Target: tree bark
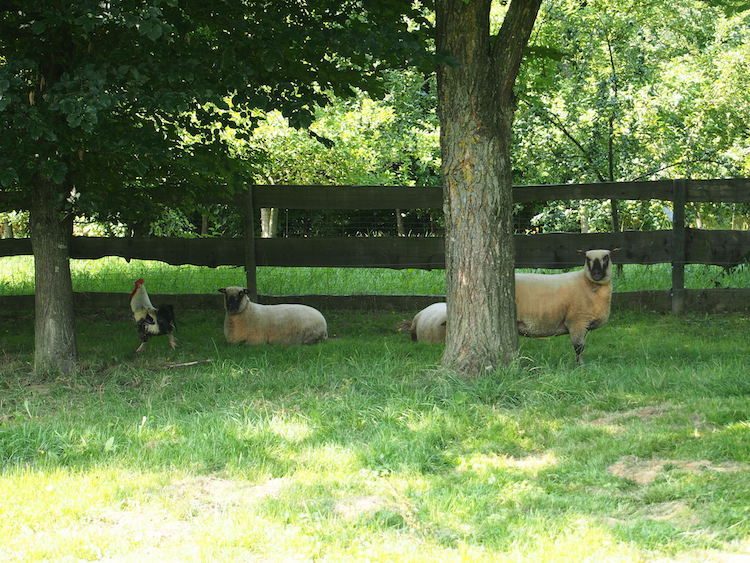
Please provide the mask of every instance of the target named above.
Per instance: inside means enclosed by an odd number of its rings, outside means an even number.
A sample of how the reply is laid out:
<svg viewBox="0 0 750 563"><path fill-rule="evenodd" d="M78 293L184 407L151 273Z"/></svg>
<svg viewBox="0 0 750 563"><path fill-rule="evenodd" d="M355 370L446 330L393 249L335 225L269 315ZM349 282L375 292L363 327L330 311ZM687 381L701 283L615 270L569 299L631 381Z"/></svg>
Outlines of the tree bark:
<svg viewBox="0 0 750 563"><path fill-rule="evenodd" d="M276 238L278 229L278 208L261 208L261 238Z"/></svg>
<svg viewBox="0 0 750 563"><path fill-rule="evenodd" d="M405 227L402 214L400 209L395 209L396 220L396 224L397 236L402 237L406 236Z"/></svg>
<svg viewBox="0 0 750 563"><path fill-rule="evenodd" d="M3 219L2 238L5 239L10 239L14 238L13 226L7 218Z"/></svg>
<svg viewBox="0 0 750 563"><path fill-rule="evenodd" d="M588 233L590 229L589 230L589 225L588 208L582 200L579 204L580 229L580 233Z"/></svg>
<svg viewBox="0 0 750 563"><path fill-rule="evenodd" d="M439 0L436 4L436 35L438 52L445 60L438 68L438 103L441 128L441 144L446 230L446 286L448 317L444 365L465 375L475 375L512 361L517 355L517 332L515 316L512 202L512 173L510 157L510 142L514 111L513 87L524 50L539 8L540 0L513 0L498 35L490 36L490 0Z"/></svg>
<svg viewBox="0 0 750 563"><path fill-rule="evenodd" d="M69 245L72 234L73 218L71 214L66 216L63 208L64 190L47 179L39 177L33 189L31 211L31 235L35 269L35 345L34 368L37 373L57 372L66 374L74 371L77 358L72 286L69 259Z"/></svg>

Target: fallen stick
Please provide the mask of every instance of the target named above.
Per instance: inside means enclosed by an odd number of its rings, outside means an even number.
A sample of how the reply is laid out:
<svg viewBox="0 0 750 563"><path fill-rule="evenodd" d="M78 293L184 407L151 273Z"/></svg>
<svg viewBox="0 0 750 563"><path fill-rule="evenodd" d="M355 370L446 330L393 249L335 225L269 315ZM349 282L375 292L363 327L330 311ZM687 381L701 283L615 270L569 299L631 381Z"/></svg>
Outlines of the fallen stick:
<svg viewBox="0 0 750 563"><path fill-rule="evenodd" d="M214 361L211 359L205 359L203 360L199 360L187 362L171 364L166 364L164 367L169 369L176 368L190 367L196 365L207 363Z"/></svg>

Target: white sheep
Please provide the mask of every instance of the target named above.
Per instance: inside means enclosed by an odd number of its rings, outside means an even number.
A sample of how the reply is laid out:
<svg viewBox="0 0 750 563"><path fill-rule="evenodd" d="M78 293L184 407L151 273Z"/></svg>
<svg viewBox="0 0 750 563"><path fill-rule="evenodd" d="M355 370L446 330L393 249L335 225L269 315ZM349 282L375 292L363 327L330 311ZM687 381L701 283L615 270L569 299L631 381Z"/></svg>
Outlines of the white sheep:
<svg viewBox="0 0 750 563"><path fill-rule="evenodd" d="M586 260L583 270L559 274L527 274L519 273L515 275L515 292L517 327L519 334L529 337L542 337L569 334L576 354L576 362L581 364L587 332L602 326L608 321L612 294L610 250L591 250L586 253ZM419 312L411 322L412 340L428 342L444 342L447 317L446 303L435 303Z"/></svg>
<svg viewBox="0 0 750 563"><path fill-rule="evenodd" d="M445 341L447 316L447 310L446 303L434 303L416 314L410 324L409 328L412 340L421 342L436 343L441 343Z"/></svg>
<svg viewBox="0 0 750 563"><path fill-rule="evenodd" d="M610 250L591 250L586 252L586 259L583 269L572 272L548 275L542 274L515 274L515 292L517 327L520 335L532 337L542 337L569 334L576 354L576 363L581 364L587 332L600 327L608 321L612 296Z"/></svg>
<svg viewBox="0 0 750 563"><path fill-rule="evenodd" d="M248 289L233 286L219 289L224 295L225 309L224 334L227 341L232 344L242 342L253 345L264 344L312 344L325 340L327 336L327 322L319 311L311 307L298 304L263 305L252 302L248 296Z"/></svg>

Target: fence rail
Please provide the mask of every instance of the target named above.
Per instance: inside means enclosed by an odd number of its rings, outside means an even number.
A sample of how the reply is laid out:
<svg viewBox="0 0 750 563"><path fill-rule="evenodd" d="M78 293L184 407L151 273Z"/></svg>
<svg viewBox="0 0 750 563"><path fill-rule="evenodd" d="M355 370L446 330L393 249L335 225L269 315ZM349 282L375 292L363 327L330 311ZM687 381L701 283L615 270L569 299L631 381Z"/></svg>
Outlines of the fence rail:
<svg viewBox="0 0 750 563"><path fill-rule="evenodd" d="M673 201L673 188L676 182L684 182L686 191L685 202L750 203L750 179L744 178L729 179L687 180L670 180L517 186L513 187L513 200L517 203L524 203L563 200L654 200ZM265 186L255 185L252 190L254 208L273 207L305 210L338 209L345 210L443 208L442 187L368 186L317 186L287 185ZM0 192L0 212L29 209L29 200L24 192ZM215 203L226 203L229 199L217 193Z"/></svg>
<svg viewBox="0 0 750 563"><path fill-rule="evenodd" d="M440 237L398 237L256 238L254 224L259 209L266 207L310 210L333 209L416 209L441 208L443 203L442 188L370 186L254 186L237 194L233 201L242 210L244 235L240 238L187 239L165 238L111 238L73 237L70 247L71 257L92 259L111 256L207 266L232 265L246 267L248 288L256 295L255 270L259 266L375 267L432 269L445 267L444 239ZM561 233L514 236L516 266L530 268L563 268L580 265L582 251L592 248L620 248L614 261L624 264L672 263L671 303L674 313L683 310L688 295L684 287L684 264L732 265L750 261L750 232L743 231L691 229L685 225L685 206L690 202L750 203L750 179L680 180L649 181L513 187L515 203L589 199L610 200L661 200L673 202L673 229L667 230L602 233ZM0 256L24 255L33 253L29 239L0 239ZM0 209L24 209L28 205L19 192L0 192ZM216 202L227 203L226 196L216 195Z"/></svg>
<svg viewBox="0 0 750 563"><path fill-rule="evenodd" d="M330 238L292 238L258 239L254 241L256 266L360 267L442 269L445 264L443 237L376 237L366 238L346 237ZM534 235L515 235L516 266L520 268L565 268L582 264L581 251L592 248L619 248L615 255L615 262L623 264L652 264L672 262L672 230L626 231L618 233L558 233ZM188 264L214 267L222 265L242 266L246 264L244 240L235 238L189 239L173 238L116 238L74 237L70 245L71 257L78 259L96 259L108 256L117 256L129 259L156 260L175 265ZM750 232L740 231L685 229L685 264L727 265L738 264L750 259ZM30 239L0 239L0 256L28 255L32 253Z"/></svg>

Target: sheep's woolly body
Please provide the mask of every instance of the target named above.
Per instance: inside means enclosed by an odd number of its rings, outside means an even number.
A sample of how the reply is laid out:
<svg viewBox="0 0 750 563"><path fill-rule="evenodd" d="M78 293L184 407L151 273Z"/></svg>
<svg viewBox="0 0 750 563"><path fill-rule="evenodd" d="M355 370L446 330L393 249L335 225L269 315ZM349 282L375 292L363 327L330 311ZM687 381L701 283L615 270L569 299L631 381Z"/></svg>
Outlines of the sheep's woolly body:
<svg viewBox="0 0 750 563"><path fill-rule="evenodd" d="M576 356L576 362L580 364L585 346L585 339L588 331L598 328L605 324L609 318L612 292L610 251L606 250L591 250L586 252L586 261L582 270L568 273L550 275L534 274L515 274L515 293L517 325L519 333L525 336L539 337L569 334Z"/></svg>
<svg viewBox="0 0 750 563"><path fill-rule="evenodd" d="M517 274L515 278L516 287L515 298L518 331L521 335L535 337L553 336L590 330L605 324L609 318L612 289L611 284L601 284L590 281L585 275L585 270L553 275L537 274Z"/></svg>
<svg viewBox="0 0 750 563"><path fill-rule="evenodd" d="M414 341L434 343L440 343L445 342L447 314L447 308L445 303L436 303L427 307L416 314L411 323L411 336Z"/></svg>
<svg viewBox="0 0 750 563"><path fill-rule="evenodd" d="M224 332L226 339L230 344L244 342L251 345L268 344L312 344L325 340L327 336L327 322L319 311L311 307L298 304L264 305L253 303L246 295L241 294L237 313L230 313L228 307L225 315ZM238 295L244 288L225 288L225 296Z"/></svg>

